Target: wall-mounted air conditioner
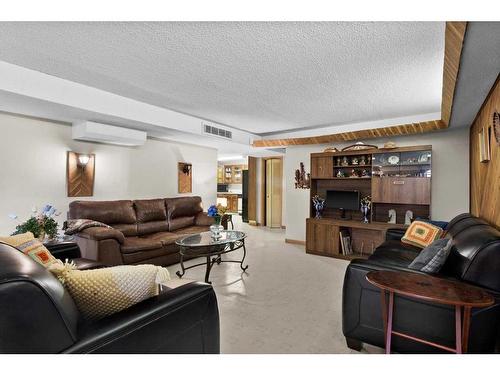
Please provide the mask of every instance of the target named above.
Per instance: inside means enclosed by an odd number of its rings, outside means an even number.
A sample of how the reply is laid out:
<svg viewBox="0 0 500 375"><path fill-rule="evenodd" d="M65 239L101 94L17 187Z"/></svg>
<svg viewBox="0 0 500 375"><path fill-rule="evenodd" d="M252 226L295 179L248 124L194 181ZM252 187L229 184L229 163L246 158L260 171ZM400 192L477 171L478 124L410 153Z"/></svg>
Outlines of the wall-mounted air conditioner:
<svg viewBox="0 0 500 375"><path fill-rule="evenodd" d="M98 123L94 122L87 121L83 122L73 123L72 128L72 138L75 140L103 143L126 146L141 146L146 142L147 136L147 132L115 126Z"/></svg>

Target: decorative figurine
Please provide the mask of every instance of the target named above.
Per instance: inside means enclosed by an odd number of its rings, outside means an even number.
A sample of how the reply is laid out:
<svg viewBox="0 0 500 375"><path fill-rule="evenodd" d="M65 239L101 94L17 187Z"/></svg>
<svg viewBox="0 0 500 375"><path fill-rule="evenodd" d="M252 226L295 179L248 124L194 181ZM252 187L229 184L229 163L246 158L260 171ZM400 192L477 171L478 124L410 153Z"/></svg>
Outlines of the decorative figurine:
<svg viewBox="0 0 500 375"><path fill-rule="evenodd" d="M310 173L305 173L304 163L300 162L300 169L295 170L295 189L301 188L302 189L309 189L310 187Z"/></svg>
<svg viewBox="0 0 500 375"><path fill-rule="evenodd" d="M359 163L358 159L357 157L353 157L351 160L351 165L358 165Z"/></svg>
<svg viewBox="0 0 500 375"><path fill-rule="evenodd" d="M396 224L396 211L394 209L390 209L388 212L389 219L388 223L392 224Z"/></svg>
<svg viewBox="0 0 500 375"><path fill-rule="evenodd" d="M364 155L363 154L360 158L359 165L363 166L366 165L366 159Z"/></svg>
<svg viewBox="0 0 500 375"><path fill-rule="evenodd" d="M351 175L349 177L353 178L357 178L359 177L358 172L357 170L353 169L351 171Z"/></svg>
<svg viewBox="0 0 500 375"><path fill-rule="evenodd" d="M312 199L313 205L315 209L316 212L315 217L316 219L320 219L325 205L325 199L320 197L317 195L315 195Z"/></svg>
<svg viewBox="0 0 500 375"><path fill-rule="evenodd" d="M362 172L362 177L370 177L370 173L367 169L363 169Z"/></svg>
<svg viewBox="0 0 500 375"><path fill-rule="evenodd" d="M336 164L337 166L341 166L341 158L339 157L337 158L336 159Z"/></svg>
<svg viewBox="0 0 500 375"><path fill-rule="evenodd" d="M371 198L370 196L366 196L362 198L360 204L361 211L363 214L363 223L369 223L369 221L368 217L371 207Z"/></svg>
<svg viewBox="0 0 500 375"><path fill-rule="evenodd" d="M341 170L339 170L336 175L336 177L340 178L344 178L345 176L344 172Z"/></svg>
<svg viewBox="0 0 500 375"><path fill-rule="evenodd" d="M348 159L345 155L342 160L342 166L348 166L349 164L349 163Z"/></svg>
<svg viewBox="0 0 500 375"><path fill-rule="evenodd" d="M412 221L413 217L413 212L411 210L407 210L409 211L406 211L405 216L405 225L410 225Z"/></svg>

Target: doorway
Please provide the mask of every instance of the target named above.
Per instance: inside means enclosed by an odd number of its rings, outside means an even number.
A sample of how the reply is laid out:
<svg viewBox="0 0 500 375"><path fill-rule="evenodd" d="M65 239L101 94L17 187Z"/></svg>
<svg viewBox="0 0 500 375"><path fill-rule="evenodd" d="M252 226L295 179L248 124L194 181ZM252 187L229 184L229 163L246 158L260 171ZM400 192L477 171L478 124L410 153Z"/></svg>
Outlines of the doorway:
<svg viewBox="0 0 500 375"><path fill-rule="evenodd" d="M263 203L264 212L263 216L265 220L263 224L270 228L282 228L282 207L283 185L283 162L282 158L266 158L264 161L264 169L263 173L264 179L264 205Z"/></svg>

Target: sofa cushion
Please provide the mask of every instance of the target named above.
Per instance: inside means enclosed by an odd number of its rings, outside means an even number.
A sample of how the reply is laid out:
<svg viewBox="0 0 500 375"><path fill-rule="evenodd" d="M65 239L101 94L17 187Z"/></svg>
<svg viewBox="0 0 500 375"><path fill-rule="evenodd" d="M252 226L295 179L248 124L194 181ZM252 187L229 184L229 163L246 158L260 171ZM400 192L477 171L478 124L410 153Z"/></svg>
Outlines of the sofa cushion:
<svg viewBox="0 0 500 375"><path fill-rule="evenodd" d="M152 199L148 200L138 200L134 201L138 223L137 227L139 235L143 235L157 232L168 231L169 227L167 219L167 215L165 203L165 199Z"/></svg>
<svg viewBox="0 0 500 375"><path fill-rule="evenodd" d="M420 253L412 262L408 267L408 268L430 273L437 273L441 269L445 262L450 252L452 244L452 239L445 238L436 240L431 244L423 249Z"/></svg>
<svg viewBox="0 0 500 375"><path fill-rule="evenodd" d="M188 216L186 217L180 217L173 219L172 218L169 222L169 230L174 232L179 229L188 227L193 226L194 226L195 220L195 216Z"/></svg>
<svg viewBox="0 0 500 375"><path fill-rule="evenodd" d="M119 200L117 201L74 201L70 203L68 219L89 219L101 222L112 226L116 228L115 224L136 224L136 216L132 201L128 200Z"/></svg>
<svg viewBox="0 0 500 375"><path fill-rule="evenodd" d="M161 241L148 238L138 237L126 237L124 242L121 246L121 253L132 253L142 251L146 251L158 249L162 249L162 245Z"/></svg>
<svg viewBox="0 0 500 375"><path fill-rule="evenodd" d="M203 211L201 201L201 197L195 196L193 197L188 197L168 198L165 200L166 202L168 217L169 221L176 218L181 217L195 217L198 213Z"/></svg>
<svg viewBox="0 0 500 375"><path fill-rule="evenodd" d="M383 243L379 246L369 258L369 260L374 262L379 263L401 267L406 267L417 257L421 250L414 246L406 244L396 240L391 240Z"/></svg>
<svg viewBox="0 0 500 375"><path fill-rule="evenodd" d="M186 236L191 234L195 234L207 231L209 230L209 226L189 226L191 227L182 228L177 230L173 232L174 234L179 236L180 237Z"/></svg>

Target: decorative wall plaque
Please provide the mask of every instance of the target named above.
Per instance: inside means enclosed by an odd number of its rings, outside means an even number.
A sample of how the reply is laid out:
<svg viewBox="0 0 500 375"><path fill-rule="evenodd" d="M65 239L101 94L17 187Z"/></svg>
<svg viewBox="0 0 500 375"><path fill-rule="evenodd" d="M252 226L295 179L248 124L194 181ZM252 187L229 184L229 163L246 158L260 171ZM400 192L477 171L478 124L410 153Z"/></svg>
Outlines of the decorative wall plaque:
<svg viewBox="0 0 500 375"><path fill-rule="evenodd" d="M178 162L178 193L192 193L192 164L190 163Z"/></svg>
<svg viewBox="0 0 500 375"><path fill-rule="evenodd" d="M68 197L78 197L93 196L94 181L95 175L95 154L81 154L69 151L67 153L67 193Z"/></svg>
<svg viewBox="0 0 500 375"><path fill-rule="evenodd" d="M302 161L300 164L300 168L295 171L295 188L298 189L298 188L303 189L310 189L310 173L306 173L305 171L304 164Z"/></svg>

